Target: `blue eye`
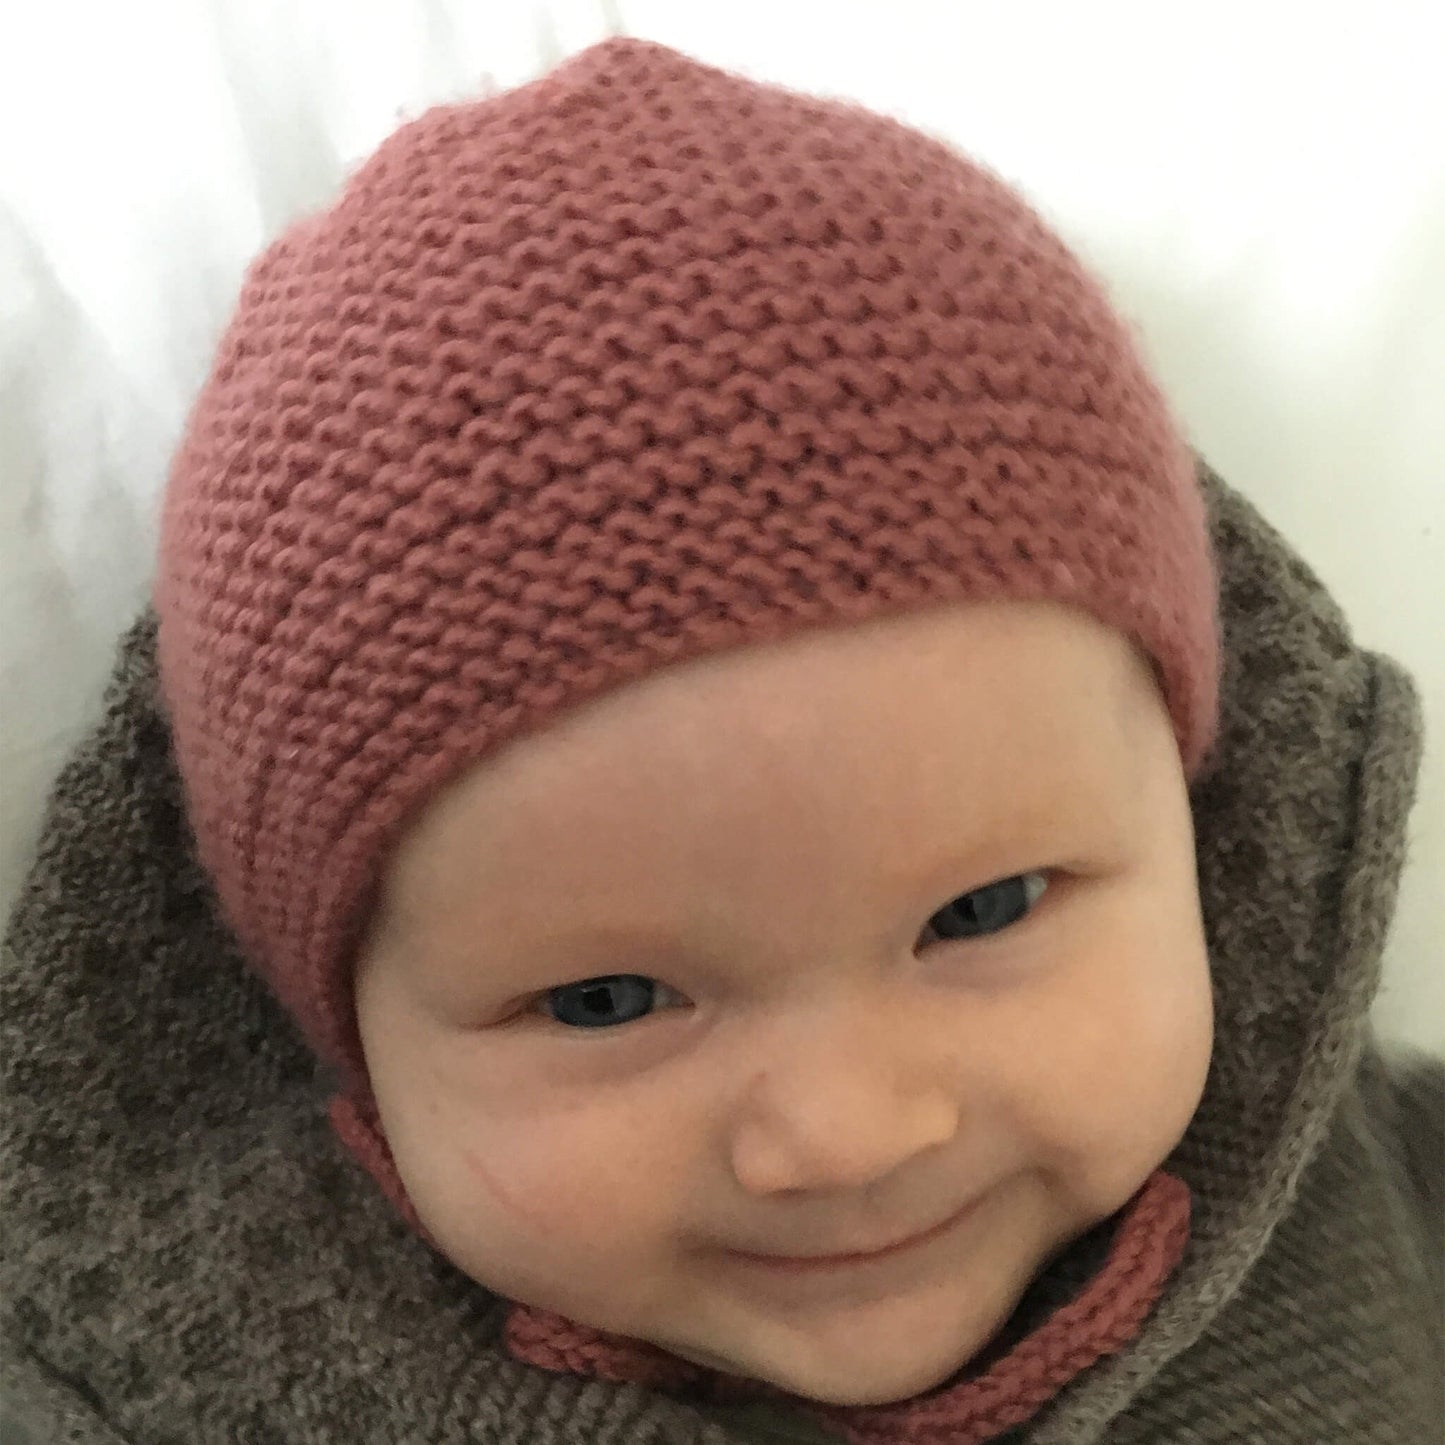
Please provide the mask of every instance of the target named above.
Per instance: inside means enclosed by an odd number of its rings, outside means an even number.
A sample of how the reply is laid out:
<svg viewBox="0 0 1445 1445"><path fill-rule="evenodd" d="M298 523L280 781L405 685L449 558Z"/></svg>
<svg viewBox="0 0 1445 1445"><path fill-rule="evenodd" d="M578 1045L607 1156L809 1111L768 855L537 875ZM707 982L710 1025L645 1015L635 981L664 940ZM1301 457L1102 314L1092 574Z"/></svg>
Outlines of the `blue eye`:
<svg viewBox="0 0 1445 1445"><path fill-rule="evenodd" d="M1048 886L1046 876L1038 871L1002 880L958 897L932 916L926 929L944 940L981 936L1000 931L1016 922L1028 912Z"/></svg>
<svg viewBox="0 0 1445 1445"><path fill-rule="evenodd" d="M597 977L551 989L546 996L544 1010L556 1021L572 1027L594 1029L628 1023L650 1011L658 986L653 980L641 976L620 974Z"/></svg>

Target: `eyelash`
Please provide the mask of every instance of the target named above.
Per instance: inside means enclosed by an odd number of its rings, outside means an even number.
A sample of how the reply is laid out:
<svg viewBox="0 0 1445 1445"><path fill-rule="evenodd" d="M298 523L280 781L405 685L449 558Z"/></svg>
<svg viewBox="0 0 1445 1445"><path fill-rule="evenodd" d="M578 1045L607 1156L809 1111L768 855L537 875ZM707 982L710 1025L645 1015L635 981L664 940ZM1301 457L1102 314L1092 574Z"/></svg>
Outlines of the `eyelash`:
<svg viewBox="0 0 1445 1445"><path fill-rule="evenodd" d="M920 938L932 929L933 920L953 909L960 900L976 898L1012 883L1024 882L1025 912L1006 920L1000 927L989 932L958 939L937 939L938 942L966 942L993 936L1027 922L1034 916L1039 901L1054 885L1054 875L1048 870L1032 870L1027 873L1007 877L955 897L929 917ZM570 1033L610 1034L625 1029L630 1020L617 1024L587 1025L577 1026L557 1018L546 1010L555 997L591 986L595 990L619 980L646 985L657 982L644 976L624 974L610 974L581 980L548 990L535 1003L544 1021L551 1022ZM1030 885L1031 880L1043 880L1042 889ZM661 989L673 992L667 984L660 984Z"/></svg>

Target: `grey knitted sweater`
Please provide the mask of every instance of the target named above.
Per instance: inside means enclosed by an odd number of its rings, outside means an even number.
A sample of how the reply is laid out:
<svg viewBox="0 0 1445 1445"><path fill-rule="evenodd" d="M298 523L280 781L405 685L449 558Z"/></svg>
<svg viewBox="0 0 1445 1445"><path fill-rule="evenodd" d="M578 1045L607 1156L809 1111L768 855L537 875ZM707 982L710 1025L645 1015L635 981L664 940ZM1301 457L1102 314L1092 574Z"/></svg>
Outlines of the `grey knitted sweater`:
<svg viewBox="0 0 1445 1445"><path fill-rule="evenodd" d="M245 968L192 853L154 681L154 617L145 611L122 637L101 719L56 780L36 858L7 930L0 979L0 1395L36 1445L272 1445L334 1441L434 1445L575 1442L663 1445L842 1439L799 1408L739 1406L539 1369L510 1358L499 1339L506 1306L414 1237L330 1132L323 1110L331 1089L278 1004ZM1185 1258L1135 1339L1081 1372L1030 1419L995 1438L1031 1444L1438 1445L1442 1438L1442 1147L1445 1065L1382 1053L1367 1020L1403 861L1423 732L1416 691L1396 662L1358 647L1322 584L1259 514L1200 463L1221 568L1226 657L1222 735L1215 761L1191 792L1216 1004L1216 1047L1203 1103L1167 1167L1192 1189L1193 1230ZM1036 1298L1066 1298L1083 1257L1064 1255ZM944 1443L920 1421L906 1438Z"/></svg>

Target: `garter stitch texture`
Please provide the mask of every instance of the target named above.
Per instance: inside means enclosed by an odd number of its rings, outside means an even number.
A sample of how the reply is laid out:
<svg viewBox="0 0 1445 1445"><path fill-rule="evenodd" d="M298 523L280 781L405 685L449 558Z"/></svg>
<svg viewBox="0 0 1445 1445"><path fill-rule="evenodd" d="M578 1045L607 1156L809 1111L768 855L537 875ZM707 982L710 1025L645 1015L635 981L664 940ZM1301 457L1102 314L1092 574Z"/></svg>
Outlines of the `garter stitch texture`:
<svg viewBox="0 0 1445 1445"><path fill-rule="evenodd" d="M198 851L242 948L341 1079L332 1123L410 1223L425 1235L397 1176L370 1097L350 993L350 963L389 845L428 798L465 767L577 704L661 667L729 647L965 599L1045 598L1076 605L1132 636L1155 665L1188 776L1197 776L1214 741L1219 687L1217 580L1191 454L1127 327L1092 277L1017 193L983 167L896 121L734 76L645 41L608 40L507 94L431 109L387 138L328 209L295 223L254 262L177 452L164 499L155 592L159 673Z"/></svg>

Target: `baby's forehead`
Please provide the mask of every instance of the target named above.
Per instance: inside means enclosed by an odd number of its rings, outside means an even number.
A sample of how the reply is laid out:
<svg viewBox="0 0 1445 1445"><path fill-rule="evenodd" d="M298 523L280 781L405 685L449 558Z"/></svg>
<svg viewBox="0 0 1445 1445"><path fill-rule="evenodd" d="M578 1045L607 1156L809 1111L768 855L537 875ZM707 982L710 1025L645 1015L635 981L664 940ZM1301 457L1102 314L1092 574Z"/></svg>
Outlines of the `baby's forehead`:
<svg viewBox="0 0 1445 1445"><path fill-rule="evenodd" d="M1050 602L1007 601L957 604L870 619L862 624L808 628L771 640L710 652L610 687L508 744L490 760L496 778L567 751L592 762L614 742L621 753L645 737L650 745L681 755L687 747L720 748L733 741L751 748L805 734L836 741L879 722L903 734L908 719L929 709L973 726L1015 726L1020 710L1036 716L1060 708L1085 727L1091 713L1113 705L1116 720L1132 721L1142 705L1162 700L1153 684L1152 665L1132 640L1079 610Z"/></svg>
<svg viewBox="0 0 1445 1445"><path fill-rule="evenodd" d="M984 621L968 615L960 629L942 615L804 640L798 645L717 655L616 690L464 769L429 803L393 858L388 882L398 897L419 896L451 877L459 890L481 875L523 889L537 876L596 873L590 850L611 850L610 875L660 880L737 865L736 853L785 835L803 861L826 856L830 829L877 837L879 858L904 868L965 838L994 839L1047 829L1063 814L1127 810L1138 783L1136 727L1151 705L1151 682L1131 671L1127 646L1100 628L1050 610L1012 609Z"/></svg>

